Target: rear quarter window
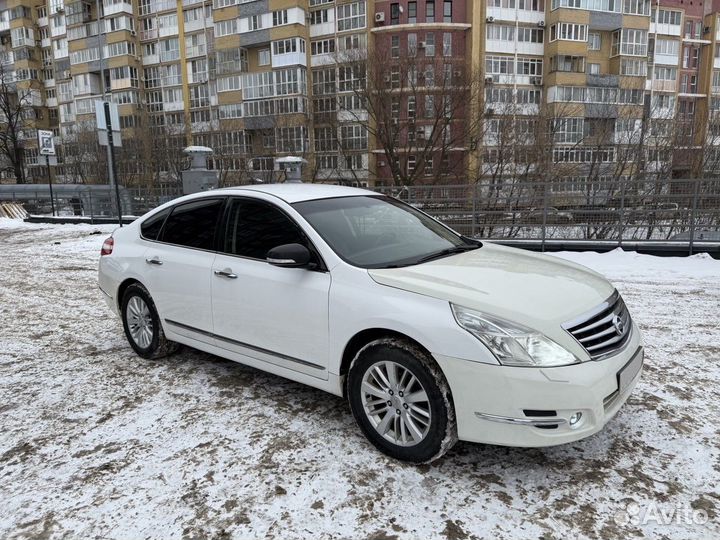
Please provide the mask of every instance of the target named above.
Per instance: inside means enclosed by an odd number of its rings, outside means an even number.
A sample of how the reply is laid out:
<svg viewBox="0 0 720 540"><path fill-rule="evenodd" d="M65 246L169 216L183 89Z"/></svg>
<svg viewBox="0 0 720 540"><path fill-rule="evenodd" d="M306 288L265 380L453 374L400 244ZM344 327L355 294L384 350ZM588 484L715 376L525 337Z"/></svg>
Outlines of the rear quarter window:
<svg viewBox="0 0 720 540"><path fill-rule="evenodd" d="M151 240L157 240L163 224L170 213L171 209L167 209L155 214L144 221L141 225L141 236L146 239Z"/></svg>
<svg viewBox="0 0 720 540"><path fill-rule="evenodd" d="M175 206L162 228L162 242L199 249L213 250L215 234L220 216L224 203L224 199L202 199Z"/></svg>

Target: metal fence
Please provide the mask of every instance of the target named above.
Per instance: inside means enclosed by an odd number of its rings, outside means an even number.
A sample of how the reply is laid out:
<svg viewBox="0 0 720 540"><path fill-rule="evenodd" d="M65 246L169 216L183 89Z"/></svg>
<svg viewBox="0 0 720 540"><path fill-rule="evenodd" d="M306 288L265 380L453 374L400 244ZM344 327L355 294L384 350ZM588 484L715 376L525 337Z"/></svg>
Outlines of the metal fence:
<svg viewBox="0 0 720 540"><path fill-rule="evenodd" d="M428 213L464 235L485 239L530 240L542 242L579 240L614 242L621 246L623 242L638 241L651 242L674 241L692 244L698 242L720 242L720 179L674 179L661 182L619 179L615 181L600 180L593 182L580 178L562 182L516 182L484 180L474 184L454 185L388 186L376 187L376 191L402 200ZM124 188L123 193L123 213L140 215L182 194L178 185L161 188ZM95 193L95 199L79 205L78 196L61 200L58 206L60 214L112 217L114 207ZM25 202L30 212L49 210L49 201L40 199Z"/></svg>
<svg viewBox="0 0 720 540"><path fill-rule="evenodd" d="M443 186L382 187L375 190L398 198L428 213L459 232L468 236L491 239L507 239L615 241L620 245L625 241L720 241L720 179L667 180L662 182L650 182L622 180L589 182L584 178L563 182L524 182L484 181L469 185Z"/></svg>

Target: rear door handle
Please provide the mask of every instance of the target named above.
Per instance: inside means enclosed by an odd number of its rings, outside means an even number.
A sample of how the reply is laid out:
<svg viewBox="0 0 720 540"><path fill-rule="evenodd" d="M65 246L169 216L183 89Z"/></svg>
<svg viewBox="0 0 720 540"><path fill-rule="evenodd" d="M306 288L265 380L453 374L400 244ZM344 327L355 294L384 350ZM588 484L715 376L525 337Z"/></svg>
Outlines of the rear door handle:
<svg viewBox="0 0 720 540"><path fill-rule="evenodd" d="M158 265L162 265L163 263L157 256L156 257L150 258L146 258L145 261L148 264Z"/></svg>
<svg viewBox="0 0 720 540"><path fill-rule="evenodd" d="M214 274L217 276L221 277L225 277L229 279L236 279L238 276L232 272L233 271L229 268L225 268L227 269L219 270L214 270Z"/></svg>

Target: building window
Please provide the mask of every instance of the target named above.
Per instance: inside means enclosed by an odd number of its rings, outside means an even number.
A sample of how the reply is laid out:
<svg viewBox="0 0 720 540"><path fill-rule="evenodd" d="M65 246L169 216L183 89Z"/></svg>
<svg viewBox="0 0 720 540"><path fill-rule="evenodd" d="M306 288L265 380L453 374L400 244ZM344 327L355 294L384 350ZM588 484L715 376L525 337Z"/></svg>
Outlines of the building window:
<svg viewBox="0 0 720 540"><path fill-rule="evenodd" d="M412 57L416 56L417 52L417 34L411 33L407 35L408 56Z"/></svg>
<svg viewBox="0 0 720 540"><path fill-rule="evenodd" d="M676 59L678 54L679 48L679 41L670 39L664 39L660 38L656 40L654 51L656 55L669 55L674 56Z"/></svg>
<svg viewBox="0 0 720 540"><path fill-rule="evenodd" d="M366 24L366 1L362 1L345 4L337 7L337 30L341 31L365 28Z"/></svg>
<svg viewBox="0 0 720 540"><path fill-rule="evenodd" d="M452 22L452 1L445 0L444 2L443 9L443 22L450 23Z"/></svg>
<svg viewBox="0 0 720 540"><path fill-rule="evenodd" d="M417 156L411 155L407 157L407 169L408 173L412 173L415 171L417 162L416 157Z"/></svg>
<svg viewBox="0 0 720 540"><path fill-rule="evenodd" d="M265 66L270 65L271 61L271 56L270 49L260 49L258 52L258 66Z"/></svg>
<svg viewBox="0 0 720 540"><path fill-rule="evenodd" d="M284 25L288 24L288 9L276 11L272 12L273 18L273 26L277 26Z"/></svg>
<svg viewBox="0 0 720 540"><path fill-rule="evenodd" d="M322 9L324 10L319 10L311 12L310 17L310 24L315 25L325 23L329 21L329 9Z"/></svg>
<svg viewBox="0 0 720 540"><path fill-rule="evenodd" d="M392 3L390 7L392 8L390 9L391 15L391 25L395 25L399 24L400 11L400 7L399 3Z"/></svg>
<svg viewBox="0 0 720 540"><path fill-rule="evenodd" d="M425 36L425 53L426 57L431 57L435 56L435 37L434 33L427 33Z"/></svg>
<svg viewBox="0 0 720 540"><path fill-rule="evenodd" d="M331 39L327 39L315 41L311 42L311 53L313 56L334 53L335 51L335 38Z"/></svg>
<svg viewBox="0 0 720 540"><path fill-rule="evenodd" d="M656 10L652 8L651 13L651 20L660 24L664 24L673 25L679 26L681 24L682 12L678 11L671 11L660 9L656 16Z"/></svg>
<svg viewBox="0 0 720 540"><path fill-rule="evenodd" d="M588 73L592 75L600 75L600 64L598 63L590 63L589 65L589 69Z"/></svg>
<svg viewBox="0 0 720 540"><path fill-rule="evenodd" d="M624 76L639 76L646 77L647 73L647 63L645 60L635 59L622 58L620 68L620 74Z"/></svg>
<svg viewBox="0 0 720 540"><path fill-rule="evenodd" d="M394 58L399 58L400 56L400 37L394 34L391 38L391 56Z"/></svg>
<svg viewBox="0 0 720 540"><path fill-rule="evenodd" d="M435 20L435 2L433 1L428 0L426 3L426 22L434 22Z"/></svg>
<svg viewBox="0 0 720 540"><path fill-rule="evenodd" d="M413 1L409 2L408 3L408 23L413 24L417 23L417 2Z"/></svg>
<svg viewBox="0 0 720 540"><path fill-rule="evenodd" d="M368 146L368 140L367 131L364 126L360 125L341 126L341 143L344 149L353 150L367 150Z"/></svg>
<svg viewBox="0 0 720 540"><path fill-rule="evenodd" d="M416 113L417 107L416 100L415 96L410 96L409 98L408 96L407 109L407 115L409 119L415 119L416 117Z"/></svg>
<svg viewBox="0 0 720 540"><path fill-rule="evenodd" d="M623 0L623 14L639 15L643 15L647 16L650 15L650 0Z"/></svg>
<svg viewBox="0 0 720 540"><path fill-rule="evenodd" d="M601 34L599 33L590 32L588 35L588 50L601 50Z"/></svg>
<svg viewBox="0 0 720 540"><path fill-rule="evenodd" d="M452 56L452 33L443 33L443 56L447 57Z"/></svg>
<svg viewBox="0 0 720 540"><path fill-rule="evenodd" d="M587 41L587 25L582 24L564 23L558 23L552 25L550 28L550 41L562 40L573 41L579 41L583 42Z"/></svg>

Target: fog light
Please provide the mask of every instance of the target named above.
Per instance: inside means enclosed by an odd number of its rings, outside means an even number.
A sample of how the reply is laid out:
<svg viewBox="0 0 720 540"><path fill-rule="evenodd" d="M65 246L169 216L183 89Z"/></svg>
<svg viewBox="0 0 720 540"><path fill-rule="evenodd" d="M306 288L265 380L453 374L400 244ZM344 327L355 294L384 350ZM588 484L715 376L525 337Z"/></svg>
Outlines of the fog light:
<svg viewBox="0 0 720 540"><path fill-rule="evenodd" d="M569 425L572 426L576 425L581 419L582 417L582 413L580 412L576 412L570 417L569 421Z"/></svg>

